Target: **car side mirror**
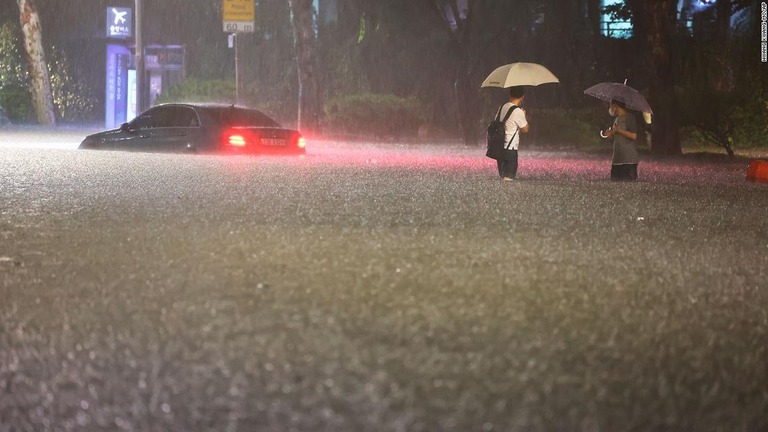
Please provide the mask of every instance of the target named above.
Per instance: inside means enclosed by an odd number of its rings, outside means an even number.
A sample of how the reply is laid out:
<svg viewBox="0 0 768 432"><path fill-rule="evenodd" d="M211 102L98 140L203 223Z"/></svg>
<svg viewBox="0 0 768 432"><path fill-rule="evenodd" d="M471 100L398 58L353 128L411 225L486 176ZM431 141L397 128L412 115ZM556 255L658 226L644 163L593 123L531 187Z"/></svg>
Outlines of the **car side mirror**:
<svg viewBox="0 0 768 432"><path fill-rule="evenodd" d="M120 130L124 132L130 132L131 130L129 123L122 123Z"/></svg>

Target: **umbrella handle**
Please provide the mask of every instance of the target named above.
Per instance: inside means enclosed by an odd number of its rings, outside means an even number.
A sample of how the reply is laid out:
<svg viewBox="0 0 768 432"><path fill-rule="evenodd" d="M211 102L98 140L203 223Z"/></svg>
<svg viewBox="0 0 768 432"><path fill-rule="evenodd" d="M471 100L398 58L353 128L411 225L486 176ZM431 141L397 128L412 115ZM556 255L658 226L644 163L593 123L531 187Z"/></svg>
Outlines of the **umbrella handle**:
<svg viewBox="0 0 768 432"><path fill-rule="evenodd" d="M613 129L613 123L611 123L607 128L603 129L600 130L600 134L601 138L605 139L610 138L610 135L607 135L607 132Z"/></svg>

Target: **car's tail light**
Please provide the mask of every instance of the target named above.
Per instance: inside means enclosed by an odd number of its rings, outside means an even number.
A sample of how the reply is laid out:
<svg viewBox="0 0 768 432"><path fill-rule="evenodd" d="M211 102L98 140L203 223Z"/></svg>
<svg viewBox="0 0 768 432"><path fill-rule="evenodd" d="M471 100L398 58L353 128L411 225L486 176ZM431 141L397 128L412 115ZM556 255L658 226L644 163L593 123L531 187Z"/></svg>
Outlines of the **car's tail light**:
<svg viewBox="0 0 768 432"><path fill-rule="evenodd" d="M232 134L228 135L227 141L230 146L239 147L243 147L247 144L246 140L244 136L240 134Z"/></svg>
<svg viewBox="0 0 768 432"><path fill-rule="evenodd" d="M221 142L223 147L231 150L240 151L251 145L253 138L249 132L249 131L238 128L231 128L224 131L221 136Z"/></svg>
<svg viewBox="0 0 768 432"><path fill-rule="evenodd" d="M300 136L299 135L297 142L297 144L298 148L303 149L305 149L306 145L306 141L304 137Z"/></svg>

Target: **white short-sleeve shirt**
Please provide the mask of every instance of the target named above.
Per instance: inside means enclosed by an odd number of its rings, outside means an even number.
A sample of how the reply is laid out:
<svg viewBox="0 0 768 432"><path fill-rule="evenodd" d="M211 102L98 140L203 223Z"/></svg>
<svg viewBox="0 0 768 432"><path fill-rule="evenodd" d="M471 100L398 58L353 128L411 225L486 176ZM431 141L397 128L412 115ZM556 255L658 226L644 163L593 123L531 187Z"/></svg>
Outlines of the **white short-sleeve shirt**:
<svg viewBox="0 0 768 432"><path fill-rule="evenodd" d="M528 124L526 119L524 109L516 109L505 123L505 142L508 143L512 138L512 142L507 148L518 150L520 139L520 129L526 127ZM501 109L501 118L503 119L513 104L509 102L503 105Z"/></svg>

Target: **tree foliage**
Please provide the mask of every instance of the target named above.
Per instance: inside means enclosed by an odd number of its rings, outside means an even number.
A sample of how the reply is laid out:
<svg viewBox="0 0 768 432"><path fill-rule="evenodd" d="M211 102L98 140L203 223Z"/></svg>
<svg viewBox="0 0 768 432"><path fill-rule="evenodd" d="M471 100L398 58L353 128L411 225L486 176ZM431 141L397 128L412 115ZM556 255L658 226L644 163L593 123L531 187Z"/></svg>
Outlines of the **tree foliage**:
<svg viewBox="0 0 768 432"><path fill-rule="evenodd" d="M413 98L403 98L392 95L364 94L357 94L330 99L326 107L326 120L329 127L338 133L365 139L396 139L416 136L423 120L422 110L417 100Z"/></svg>
<svg viewBox="0 0 768 432"><path fill-rule="evenodd" d="M6 116L13 122L28 122L35 118L31 102L31 94L27 86L28 75L24 64L20 39L20 32L17 24L9 22L0 25L0 53L4 53L0 58L0 107L3 107Z"/></svg>
<svg viewBox="0 0 768 432"><path fill-rule="evenodd" d="M574 113L592 109L602 113L602 105L584 96L582 90L600 81L628 82L648 95L655 110L654 151L660 155L680 152L680 131L692 125L692 118L705 117L701 104L691 104L691 93L703 87L731 95L718 101L720 116L733 121L732 143L736 146L763 142L755 137L740 137L746 130L763 131L767 81L757 61L746 53L747 39L759 37L753 2L746 0L717 0L715 5L695 18L713 25L689 28L678 17L676 0L629 0L609 11L634 23L634 38L625 40L602 37L600 24L604 14L599 0L344 0L296 1L303 7L298 15L287 0L256 0L256 30L239 36L242 102L264 109L288 124L295 124L299 107L299 84L307 64L312 66L314 108L302 108L316 113L317 127L329 129L340 123L331 119L328 107L359 96L369 104L384 104L389 96L418 102L421 122L448 132L468 143L479 142L484 126L505 96L492 90L480 90L479 83L498 65L518 61L543 63L559 77L562 84L528 89L527 102L535 138L537 128L547 128L535 120L556 122L566 129L583 130L584 120L567 121ZM176 90L166 90L163 101L173 94L194 94L209 83L224 95L228 86L221 83L234 80L234 55L221 28L221 0L188 1L166 0L159 2L145 1L145 43L185 44L189 84ZM50 0L40 5L40 13L51 45L56 45L67 60L67 67L101 99L104 85L103 54L103 10L108 6L133 6L131 0ZM733 15L738 31L726 29L727 45L720 36L705 34L710 26L720 33ZM15 0L0 0L1 20L8 21L6 12ZM582 131L571 135L587 137ZM319 3L320 11L310 8Z"/></svg>
<svg viewBox="0 0 768 432"><path fill-rule="evenodd" d="M48 69L50 78L53 103L57 118L64 123L91 122L95 120L94 115L97 104L97 100L94 90L85 82L81 79L77 69L71 65L66 53L56 47L51 47L48 64Z"/></svg>
<svg viewBox="0 0 768 432"><path fill-rule="evenodd" d="M32 95L28 83L30 79L21 44L21 34L17 24L11 22L0 25L0 52L5 53L0 59L0 103L9 119L16 123L27 123L35 121L35 112L32 103ZM65 52L51 45L46 51L50 53L47 63L48 73L50 77L52 101L57 119L64 122L74 122L93 121L97 100L95 93L89 85L81 79L77 69L71 65Z"/></svg>

